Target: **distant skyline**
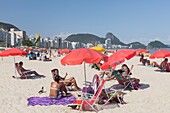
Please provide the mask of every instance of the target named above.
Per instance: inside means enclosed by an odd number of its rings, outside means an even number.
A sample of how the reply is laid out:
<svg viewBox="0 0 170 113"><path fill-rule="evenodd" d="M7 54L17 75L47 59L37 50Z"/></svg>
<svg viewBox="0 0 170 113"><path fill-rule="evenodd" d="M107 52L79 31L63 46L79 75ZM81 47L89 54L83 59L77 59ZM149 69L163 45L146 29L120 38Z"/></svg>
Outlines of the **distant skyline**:
<svg viewBox="0 0 170 113"><path fill-rule="evenodd" d="M10 23L27 32L27 35L36 34L40 33L42 37L52 37L58 35L67 34L88 33L96 35L100 37L105 37L106 33L111 32L123 42L128 43L138 41L144 44L147 44L151 41L157 40L161 41L166 44L170 44L170 0L0 0L1 7L0 8L0 22Z"/></svg>

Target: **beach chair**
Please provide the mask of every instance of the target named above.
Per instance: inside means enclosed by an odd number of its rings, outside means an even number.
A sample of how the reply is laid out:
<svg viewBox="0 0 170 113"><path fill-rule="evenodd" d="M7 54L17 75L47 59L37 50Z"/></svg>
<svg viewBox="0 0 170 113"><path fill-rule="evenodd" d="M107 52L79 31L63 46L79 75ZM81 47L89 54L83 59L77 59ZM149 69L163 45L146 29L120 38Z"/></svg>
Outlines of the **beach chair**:
<svg viewBox="0 0 170 113"><path fill-rule="evenodd" d="M19 68L19 64L17 63L15 63L15 67L17 71L21 78L26 78L26 79L31 75L27 73L30 71L28 71L22 72Z"/></svg>
<svg viewBox="0 0 170 113"><path fill-rule="evenodd" d="M128 74L126 75L125 76L127 80L128 78L129 82L129 83L124 82L124 86L125 86L124 90L128 87L132 88L133 89L134 89L133 82L134 81L130 80L130 75L133 73L131 73L134 66L135 65L132 65Z"/></svg>
<svg viewBox="0 0 170 113"><path fill-rule="evenodd" d="M134 84L134 80L131 79L130 75L132 70L134 66L135 65L132 65L129 72L126 76L122 76L121 74L121 78L122 80L119 79L117 75L116 77L116 81L117 80L119 84L123 85L124 87L122 91L128 89L126 88L130 88L130 90L136 89L134 90L136 90L140 87L136 84ZM128 81L127 82L127 80L128 80Z"/></svg>
<svg viewBox="0 0 170 113"><path fill-rule="evenodd" d="M100 78L96 73L93 77L92 81L90 82L91 81L87 81L83 84L85 85L83 92L88 92L88 88L92 88L94 90L92 91L94 95L94 92L95 94L97 90L100 83Z"/></svg>
<svg viewBox="0 0 170 113"><path fill-rule="evenodd" d="M96 103L99 99L99 97L102 91L103 87L105 83L105 80L103 79L100 84L95 94L93 95L91 99L90 100L87 96L86 98L86 93L82 93L81 98L80 99L76 99L75 102L74 100L72 105L69 105L69 107L70 107L77 106L75 107L79 106L79 110L89 110L87 111L91 110L89 111L94 110L96 112L98 112L98 107L97 109Z"/></svg>

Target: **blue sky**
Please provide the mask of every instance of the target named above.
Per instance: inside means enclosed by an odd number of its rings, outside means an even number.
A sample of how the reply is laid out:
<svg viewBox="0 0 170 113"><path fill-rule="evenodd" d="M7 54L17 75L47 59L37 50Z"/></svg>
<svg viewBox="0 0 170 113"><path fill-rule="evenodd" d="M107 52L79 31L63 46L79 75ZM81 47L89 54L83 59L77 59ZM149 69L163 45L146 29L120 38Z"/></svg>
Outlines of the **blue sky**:
<svg viewBox="0 0 170 113"><path fill-rule="evenodd" d="M139 41L145 44L156 39L161 41L167 44L170 44L170 0L0 0L0 21L13 24L17 26L21 29L26 31L28 35L40 33L44 37L52 37L61 33L67 34L84 33L91 33L104 38L107 32L112 32L116 36L123 42L128 43L135 41Z"/></svg>

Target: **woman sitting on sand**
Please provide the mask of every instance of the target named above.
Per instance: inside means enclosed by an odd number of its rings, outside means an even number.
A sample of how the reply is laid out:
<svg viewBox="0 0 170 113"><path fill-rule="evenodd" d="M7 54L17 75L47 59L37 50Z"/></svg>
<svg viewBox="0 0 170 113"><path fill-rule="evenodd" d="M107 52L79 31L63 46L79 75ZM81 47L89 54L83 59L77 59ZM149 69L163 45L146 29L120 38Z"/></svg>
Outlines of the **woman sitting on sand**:
<svg viewBox="0 0 170 113"><path fill-rule="evenodd" d="M65 95L68 95L67 90L64 84L63 83L55 82L51 82L50 95L51 98L54 98L59 99L63 97L64 93L62 92L65 92Z"/></svg>
<svg viewBox="0 0 170 113"><path fill-rule="evenodd" d="M143 65L147 65L145 64L150 65L150 61L146 59L144 59L144 55L142 54L140 59L140 63L141 61Z"/></svg>
<svg viewBox="0 0 170 113"><path fill-rule="evenodd" d="M128 75L132 74L130 72L130 70L126 64L123 64L121 69L112 71L111 76L105 79L107 81L113 80L115 77L119 83L119 84L123 85L127 84L131 81L136 82L134 83L139 84L140 80L136 78L128 78ZM103 73L102 77L103 77L105 73Z"/></svg>
<svg viewBox="0 0 170 113"><path fill-rule="evenodd" d="M54 81L60 83L64 83L65 86L74 86L76 90L80 91L81 90L78 86L76 81L74 77L69 77L71 78L67 79L66 78L68 74L66 72L66 74L64 78L59 75L59 70L58 69L54 69L50 72L52 72Z"/></svg>

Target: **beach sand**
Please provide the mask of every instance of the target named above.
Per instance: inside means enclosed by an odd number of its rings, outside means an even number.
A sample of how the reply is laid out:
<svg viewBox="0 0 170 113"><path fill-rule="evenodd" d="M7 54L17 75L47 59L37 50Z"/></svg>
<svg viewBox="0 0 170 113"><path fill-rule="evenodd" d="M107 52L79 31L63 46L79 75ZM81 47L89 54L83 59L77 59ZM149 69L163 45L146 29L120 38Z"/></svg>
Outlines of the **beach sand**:
<svg viewBox="0 0 170 113"><path fill-rule="evenodd" d="M51 73L51 69L58 68L60 71L60 76L64 76L67 71L69 77L73 76L77 79L78 84L82 89L83 85L84 77L83 65L69 66L65 66L61 65L60 60L63 57L54 57L52 62L46 62L35 60L30 61L25 57L15 57L15 62L23 61L25 68L35 70L39 73L46 76L46 78L36 79L15 79L11 76L15 76L14 57L6 57L0 60L0 113L60 113L69 113L78 112L77 110L73 110L66 106L59 106L55 105L49 106L27 106L28 102L27 103L27 98L35 96L42 97L49 95L51 81L53 81ZM99 113L110 113L112 112L119 113L169 113L170 111L170 73L164 72L154 71L158 68L154 68L146 66L142 66L139 61L139 57L135 57L125 62L130 67L133 63L134 67L132 71L133 75L132 76L140 79L142 84L141 89L137 90L129 91L125 91L126 95L125 94L124 99L127 104L121 105L119 107L108 109L101 110ZM87 63L86 65L87 81L91 81L94 74L98 74L100 72L91 68ZM108 87L115 84L118 84L116 80L112 80L107 82L105 86ZM47 92L42 94L37 93L43 85ZM161 59L157 59L153 61L161 62ZM121 68L118 65L117 68Z"/></svg>

